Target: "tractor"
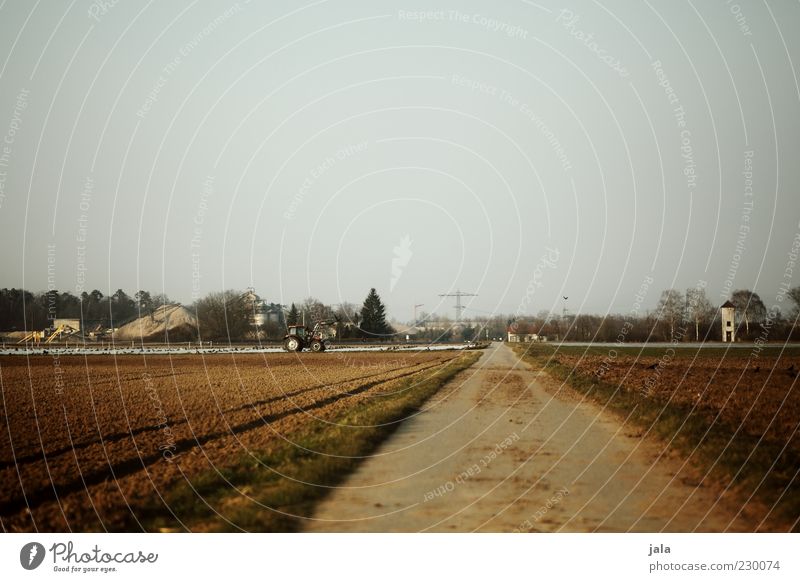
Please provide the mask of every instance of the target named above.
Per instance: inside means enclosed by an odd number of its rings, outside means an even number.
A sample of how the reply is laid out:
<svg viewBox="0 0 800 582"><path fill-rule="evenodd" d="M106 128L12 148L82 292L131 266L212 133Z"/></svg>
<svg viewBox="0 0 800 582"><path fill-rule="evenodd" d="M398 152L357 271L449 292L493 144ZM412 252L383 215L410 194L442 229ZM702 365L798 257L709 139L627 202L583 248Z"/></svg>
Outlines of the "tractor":
<svg viewBox="0 0 800 582"><path fill-rule="evenodd" d="M324 352L328 346L329 340L336 335L336 331L333 326L337 323L337 319L331 321L321 321L316 323L312 329L302 325L290 325L284 338L283 345L285 350L291 352L299 352L309 348L312 352Z"/></svg>

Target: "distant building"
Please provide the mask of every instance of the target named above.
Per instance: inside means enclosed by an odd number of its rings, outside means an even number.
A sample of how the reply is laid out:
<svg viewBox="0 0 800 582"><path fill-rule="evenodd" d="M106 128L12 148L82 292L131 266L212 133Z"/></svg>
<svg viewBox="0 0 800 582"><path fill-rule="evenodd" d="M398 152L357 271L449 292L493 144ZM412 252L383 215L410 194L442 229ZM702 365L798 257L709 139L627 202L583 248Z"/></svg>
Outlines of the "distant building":
<svg viewBox="0 0 800 582"><path fill-rule="evenodd" d="M461 320L459 323L452 320L424 320L416 327L428 330L451 330L458 331L466 327L470 327L477 328L481 327L485 324L479 321L465 320Z"/></svg>
<svg viewBox="0 0 800 582"><path fill-rule="evenodd" d="M721 318L722 332L721 336L723 342L735 342L735 308L734 304L727 300L720 308L721 314Z"/></svg>
<svg viewBox="0 0 800 582"><path fill-rule="evenodd" d="M547 341L547 338L538 334L535 330L536 329L533 324L522 322L515 322L508 326L507 331L507 342L540 342Z"/></svg>
<svg viewBox="0 0 800 582"><path fill-rule="evenodd" d="M259 297L255 292L253 288L248 288L242 297L250 319L251 324L260 327L270 323L276 324L280 327L286 327L284 310L282 305L274 303L269 303Z"/></svg>
<svg viewBox="0 0 800 582"><path fill-rule="evenodd" d="M391 324L395 331L398 336L407 336L410 340L410 338L419 334L421 330L415 326L409 326L398 322L392 321Z"/></svg>

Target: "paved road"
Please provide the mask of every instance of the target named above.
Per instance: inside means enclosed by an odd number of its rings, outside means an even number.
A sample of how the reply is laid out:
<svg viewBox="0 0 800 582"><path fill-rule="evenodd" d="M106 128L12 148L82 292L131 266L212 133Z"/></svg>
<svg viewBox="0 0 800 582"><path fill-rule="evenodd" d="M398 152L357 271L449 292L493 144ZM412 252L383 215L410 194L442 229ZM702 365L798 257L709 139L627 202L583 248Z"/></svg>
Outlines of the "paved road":
<svg viewBox="0 0 800 582"><path fill-rule="evenodd" d="M681 462L674 456L655 461L661 449L658 443L640 438L635 428L623 426L619 418L590 403L519 361L509 346L495 342L480 359L426 405L427 410L404 423L396 433L340 487L322 502L306 531L558 531L752 531L753 522L742 516L733 520L740 506L733 500L719 500L710 488L696 486L696 476L678 472Z"/></svg>

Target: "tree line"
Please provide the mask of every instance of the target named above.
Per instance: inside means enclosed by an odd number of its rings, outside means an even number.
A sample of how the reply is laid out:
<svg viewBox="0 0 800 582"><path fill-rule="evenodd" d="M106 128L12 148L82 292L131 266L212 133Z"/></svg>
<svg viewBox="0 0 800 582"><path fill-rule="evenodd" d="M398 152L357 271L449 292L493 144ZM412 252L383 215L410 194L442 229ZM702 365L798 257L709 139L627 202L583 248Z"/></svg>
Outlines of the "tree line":
<svg viewBox="0 0 800 582"><path fill-rule="evenodd" d="M718 341L722 339L721 315L719 307L712 304L703 288L689 288L685 293L675 289L664 290L655 309L644 313L610 314L605 316L586 314L565 317L545 313L529 318L516 318L509 321L510 326L524 324L524 331L530 330L546 337L565 341L628 342L671 341ZM749 290L735 290L729 299L735 308L735 329L737 338L744 341L752 341L761 338L774 341L787 340L800 340L800 332L797 323L800 312L800 285L788 291L789 304L786 311L768 309L757 292Z"/></svg>
<svg viewBox="0 0 800 582"><path fill-rule="evenodd" d="M376 289L371 288L361 307L346 302L333 306L326 305L312 296L291 306L283 317L267 321L261 325L256 325L258 305L247 300L247 294L237 290L211 292L187 308L196 315L198 323L195 338L186 338L186 329L181 330L181 339L223 340L238 341L257 338L280 339L286 334L286 325L306 325L311 328L317 321L336 321L337 336L343 339L367 338L376 340L390 339L394 331L386 319L386 309ZM168 296L140 290L131 296L121 289L106 297L99 289L83 293L79 296L55 290L37 293L21 289L0 289L0 331L31 331L52 328L54 319L80 319L84 330L91 328L117 328L140 317L151 316L160 307L172 304Z"/></svg>
<svg viewBox="0 0 800 582"><path fill-rule="evenodd" d="M56 318L77 319L109 327L118 326L141 315L150 313L159 306L169 304L169 298L163 294L154 294L141 290L131 296L121 289L107 296L98 290L83 293L79 296L56 290L34 293L21 289L13 289L2 288L0 292L0 330L6 331L21 330L42 330L52 325L52 320Z"/></svg>
<svg viewBox="0 0 800 582"><path fill-rule="evenodd" d="M710 302L703 288L690 288L685 293L675 289L663 290L656 309L643 313L613 314L606 315L582 314L565 316L542 312L534 316L494 316L472 317L468 323L458 325L445 317L423 314L418 322L410 322L418 328L417 339L431 341L464 341L503 337L511 330L523 333L536 333L551 340L616 342L677 341L717 341L721 339L720 310ZM375 288L371 288L360 306L347 302L329 306L313 297L288 305L278 320L270 320L259 326L254 325L255 306L245 301L245 293L235 290L210 293L187 308L197 316L198 326L194 339L241 341L254 338L281 339L288 325L312 325L319 321L336 321L338 339L393 339L395 331L387 321L385 306ZM108 296L97 289L77 296L56 290L34 293L25 290L0 288L0 331L40 330L50 327L54 318L83 319L83 327L116 328L139 317L150 315L161 306L173 304L167 295L140 290L130 295L121 289ZM736 335L743 340L754 340L767 334L769 340L800 340L796 324L800 307L800 285L787 291L787 313L769 310L758 294L750 290L735 290L729 298L736 308ZM433 318L446 323L443 327L432 327L425 324Z"/></svg>

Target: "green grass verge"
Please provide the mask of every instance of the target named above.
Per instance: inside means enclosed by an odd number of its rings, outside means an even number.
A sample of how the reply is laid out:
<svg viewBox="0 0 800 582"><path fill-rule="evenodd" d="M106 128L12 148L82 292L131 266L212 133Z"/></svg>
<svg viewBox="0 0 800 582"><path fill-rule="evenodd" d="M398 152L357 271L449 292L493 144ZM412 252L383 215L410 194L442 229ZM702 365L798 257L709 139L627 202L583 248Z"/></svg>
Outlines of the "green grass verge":
<svg viewBox="0 0 800 582"><path fill-rule="evenodd" d="M558 362L553 356L558 352L568 355L579 355L587 348L576 346L564 347L520 344L512 347L516 353L529 363L545 371L593 401L616 413L633 425L648 430L651 434L671 442L671 446L680 453L687 456L694 467L704 471L713 466L711 476L716 483L731 484L746 498L751 495L769 507L776 505L770 519L776 518L788 525L794 524L800 516L800 480L797 475L800 465L800 454L797 449L780 442L772 442L736 431L736 427L720 422L711 422L709 416L691 408L646 397L639 391L610 384L585 375L576 374L573 369ZM590 348L591 355L607 354L607 348ZM622 348L632 350L638 354L639 348Z"/></svg>
<svg viewBox="0 0 800 582"><path fill-rule="evenodd" d="M284 437L293 443L277 439L270 450L250 451L217 471L211 470L191 478L191 487L185 482L162 494L170 510L192 531L233 531L290 532L302 530L303 520L294 516L310 516L316 504L360 464L362 457L368 455L399 426L400 421L419 409L424 402L438 391L459 372L471 366L482 354L476 351L465 351L434 374L421 372L392 385L392 394L369 399L339 415L328 423L310 421ZM135 510L141 524L149 531L182 529L162 503L154 501L150 506ZM370 428L352 428L365 425Z"/></svg>

